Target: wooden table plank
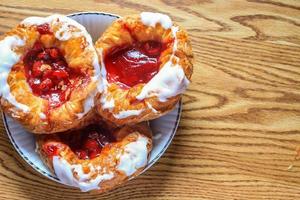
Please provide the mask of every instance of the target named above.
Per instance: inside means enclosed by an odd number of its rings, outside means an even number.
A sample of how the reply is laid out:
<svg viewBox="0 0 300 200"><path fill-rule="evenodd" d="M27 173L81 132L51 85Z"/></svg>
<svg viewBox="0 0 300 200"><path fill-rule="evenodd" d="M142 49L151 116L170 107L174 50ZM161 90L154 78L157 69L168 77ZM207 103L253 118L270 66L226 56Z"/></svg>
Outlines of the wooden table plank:
<svg viewBox="0 0 300 200"><path fill-rule="evenodd" d="M47 180L29 167L16 153L7 138L3 125L0 126L0 179L2 186L0 190L0 199L72 199L226 199L300 199L300 158L297 154L300 144L300 0L233 0L229 1L221 0L166 0L146 2L140 1L102 1L98 0L86 1L75 0L71 1L34 1L0 0L0 32L4 33L24 18L32 15L45 16L54 13L68 14L73 12L94 10L115 13L121 15L138 13L142 11L166 12L179 24L185 27L190 34L195 55L195 59L193 81L183 98L183 113L179 129L173 143L161 159L153 167L140 177L111 192L101 195L93 193L83 193Z"/></svg>

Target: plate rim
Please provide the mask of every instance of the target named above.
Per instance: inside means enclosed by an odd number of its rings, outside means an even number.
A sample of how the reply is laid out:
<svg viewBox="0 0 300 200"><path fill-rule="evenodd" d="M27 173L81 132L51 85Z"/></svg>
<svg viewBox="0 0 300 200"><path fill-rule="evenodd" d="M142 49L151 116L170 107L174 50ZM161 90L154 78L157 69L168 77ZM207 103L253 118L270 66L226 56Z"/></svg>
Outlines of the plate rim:
<svg viewBox="0 0 300 200"><path fill-rule="evenodd" d="M41 169L36 165L26 156L24 154L21 150L21 149L17 144L14 139L11 133L11 131L8 125L7 119L7 115L2 111L1 110L2 119L6 132L6 134L8 137L15 150L19 155L30 167L51 180L61 184L66 185L67 184L62 183L56 176L45 171ZM162 156L170 145L177 131L180 121L182 110L182 100L180 99L176 105L178 104L176 120L175 121L172 132L166 143L162 149L155 157L155 158L150 161L142 171L135 176L130 178L129 180L130 180L140 175L146 171L156 163ZM102 15L107 16L114 17L117 19L121 17L121 16L115 14L104 12L91 11L87 11L83 12L77 12L65 15L69 17L83 15Z"/></svg>

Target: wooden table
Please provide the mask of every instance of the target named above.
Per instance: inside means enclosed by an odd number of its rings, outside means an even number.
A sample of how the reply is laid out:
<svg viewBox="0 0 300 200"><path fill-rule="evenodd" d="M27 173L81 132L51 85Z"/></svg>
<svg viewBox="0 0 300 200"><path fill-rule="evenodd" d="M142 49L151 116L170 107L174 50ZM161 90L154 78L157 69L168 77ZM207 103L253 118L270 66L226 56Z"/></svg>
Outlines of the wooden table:
<svg viewBox="0 0 300 200"><path fill-rule="evenodd" d="M130 1L126 0L104 1L99 0L89 1L76 0L68 1L36 1L0 0L0 32L4 33L26 17L34 15L46 16L55 13L69 14L73 12L94 10L115 13L121 15L137 13L144 11L166 12L179 24L185 27L191 36L195 57L193 81L183 98L183 112L179 129L173 142L165 154L153 167L140 177L111 192L101 195L90 193L82 193L46 179L30 168L20 157L9 142L2 123L0 129L0 199L52 199L173 199L300 199L300 156L296 154L300 147L300 0L229 0L181 0L144 1Z"/></svg>

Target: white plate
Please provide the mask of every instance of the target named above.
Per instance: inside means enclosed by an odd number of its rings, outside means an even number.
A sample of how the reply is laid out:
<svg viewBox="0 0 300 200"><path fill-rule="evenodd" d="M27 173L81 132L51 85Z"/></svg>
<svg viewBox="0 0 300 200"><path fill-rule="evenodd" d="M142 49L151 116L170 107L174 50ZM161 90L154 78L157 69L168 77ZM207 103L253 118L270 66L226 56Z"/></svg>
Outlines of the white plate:
<svg viewBox="0 0 300 200"><path fill-rule="evenodd" d="M11 118L4 114L3 115L3 119L7 134L9 138L16 150L25 161L32 167L40 173L50 179L61 183L54 173L53 175L51 172L43 162L35 151L35 139L33 135L25 130L19 123L15 121ZM175 109L166 115L157 119L151 121L150 125L153 132L153 148L150 155L150 159L148 164L144 171L151 167L162 155L170 144L174 136L179 123L181 111L181 101L176 105ZM96 12L83 12L69 15L69 16L83 25L91 35L94 41L101 35L108 25L112 23L119 16L111 14Z"/></svg>

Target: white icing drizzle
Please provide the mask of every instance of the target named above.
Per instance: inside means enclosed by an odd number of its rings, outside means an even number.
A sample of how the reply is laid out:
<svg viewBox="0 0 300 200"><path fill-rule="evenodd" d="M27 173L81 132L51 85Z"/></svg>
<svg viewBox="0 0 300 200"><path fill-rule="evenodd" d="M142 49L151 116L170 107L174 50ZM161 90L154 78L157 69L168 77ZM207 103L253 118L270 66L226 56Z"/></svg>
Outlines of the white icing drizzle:
<svg viewBox="0 0 300 200"><path fill-rule="evenodd" d="M95 103L95 97L97 93L97 92L96 88L94 91L92 91L84 101L83 107L83 111L82 113L78 113L77 116L79 119L83 117L86 114L94 107Z"/></svg>
<svg viewBox="0 0 300 200"><path fill-rule="evenodd" d="M101 48L97 49L96 49L98 53L101 65L100 63L100 67L101 66L100 70L100 74L102 81L103 82L99 82L98 86L98 90L101 92L106 93L107 91L107 87L108 89L109 84L106 78L106 72L107 74L106 70L103 56L103 49Z"/></svg>
<svg viewBox="0 0 300 200"><path fill-rule="evenodd" d="M107 109L110 111L112 111L115 106L115 102L113 98L112 97L109 101L107 98L107 89L109 85L109 84L106 78L106 71L103 56L103 50L104 49L100 48L98 49L97 49L99 57L101 64L101 71L100 73L103 81L102 82L98 84L98 90L102 92L101 99L100 97L100 102L102 106L102 109Z"/></svg>
<svg viewBox="0 0 300 200"><path fill-rule="evenodd" d="M41 112L42 113L39 113L40 120L41 119L46 119L46 115L45 114Z"/></svg>
<svg viewBox="0 0 300 200"><path fill-rule="evenodd" d="M148 102L146 102L146 105L149 106L147 107L151 109L153 113L158 113L158 111L152 107L152 105Z"/></svg>
<svg viewBox="0 0 300 200"><path fill-rule="evenodd" d="M180 65L176 64L175 66L171 61L168 61L164 66L143 88L140 94L136 96L137 99L142 100L149 97L156 96L158 97L159 101L164 102L168 100L168 98L175 96L184 92L186 88L189 83L189 81L186 77L184 72Z"/></svg>
<svg viewBox="0 0 300 200"><path fill-rule="evenodd" d="M50 27L59 25L59 29L54 33L55 37L59 40L64 41L68 40L73 37L84 37L88 45L85 49L93 53L93 59L92 63L94 67L94 74L91 78L91 81L101 82L100 73L100 67L96 49L94 48L92 39L90 35L85 28L85 27L80 24L74 20L68 17L61 15L56 14L46 17L30 17L25 19L20 23L26 26L39 25L46 23L48 23ZM84 109L82 113L78 113L76 117L81 118L93 108L95 104L94 99L97 92L96 88L86 99L84 103ZM71 28L75 27L78 29Z"/></svg>
<svg viewBox="0 0 300 200"><path fill-rule="evenodd" d="M120 158L119 163L117 167L117 170L124 172L127 176L130 176L136 172L139 168L144 167L147 163L147 157L148 153L147 149L147 145L149 141L145 136L140 135L136 141L130 143L125 146L123 154L120 155Z"/></svg>
<svg viewBox="0 0 300 200"><path fill-rule="evenodd" d="M117 114L113 114L114 117L118 119L123 119L131 116L135 116L141 114L144 110L142 109L140 110L126 110L122 111Z"/></svg>
<svg viewBox="0 0 300 200"><path fill-rule="evenodd" d="M172 27L172 21L168 15L163 14L159 13L147 12L143 12L139 15L141 16L141 20L144 25L155 27L157 23L161 24L161 25L164 29L168 29Z"/></svg>
<svg viewBox="0 0 300 200"><path fill-rule="evenodd" d="M101 83L103 79L101 79L100 68L96 51L93 45L91 37L89 36L91 38L86 40L89 42L89 44L88 48L92 48L91 49L93 52L94 56L93 61L94 71L94 75L95 76L91 77L91 81L95 81L97 82L97 86L94 90L85 100L84 105L84 109L82 113L77 114L77 118L81 118L93 108L96 103L95 101L95 97L97 94L99 90L98 87L99 83ZM90 42L89 41L90 39Z"/></svg>
<svg viewBox="0 0 300 200"><path fill-rule="evenodd" d="M89 40L91 37L83 26L74 20L68 17L62 15L56 14L46 17L29 17L24 20L20 23L26 26L40 25L46 23L50 24L49 25L51 29L53 25L54 26L59 26L59 29L54 32L55 37L59 40L64 41L68 40L73 37L79 37L83 36ZM93 44L91 38L88 42L92 42L89 44ZM75 27L79 29L80 30L77 30L71 27Z"/></svg>
<svg viewBox="0 0 300 200"><path fill-rule="evenodd" d="M12 50L17 47L24 46L26 42L17 36L7 36L1 41L0 42L0 53L1 51L0 58L0 96L16 107L24 112L29 112L29 107L16 101L15 97L11 94L10 89L10 87L7 82L7 79L12 67L19 61L20 57L20 55L18 55Z"/></svg>
<svg viewBox="0 0 300 200"><path fill-rule="evenodd" d="M53 160L53 166L55 173L59 179L61 181L65 184L76 187L80 188L82 192L87 192L87 191L100 189L99 184L103 181L112 179L115 175L111 172L103 174L99 174L93 179L91 179L91 173L92 175L95 171L95 167L89 165L91 171L87 174L83 172L82 167L81 165L71 165L64 159L54 155ZM75 178L72 172L76 173L79 179Z"/></svg>
<svg viewBox="0 0 300 200"><path fill-rule="evenodd" d="M174 38L174 42L172 50L173 50L171 58L173 58L175 55L175 53L177 49L178 44L177 37L178 36L176 36L179 29L178 27L172 26L171 30L172 32L172 34Z"/></svg>
<svg viewBox="0 0 300 200"><path fill-rule="evenodd" d="M102 95L100 101L101 105L102 103L102 107L103 109L107 109L111 111L114 107L115 106L114 99L112 98L109 100L108 101L106 95Z"/></svg>
<svg viewBox="0 0 300 200"><path fill-rule="evenodd" d="M103 56L103 50L104 49L100 48L98 49L97 49L99 57L100 57L101 66L102 66L101 70L101 74L106 81L106 72L107 74L106 70Z"/></svg>
<svg viewBox="0 0 300 200"><path fill-rule="evenodd" d="M142 100L149 97L157 96L160 102L164 102L168 100L168 98L175 96L184 92L188 85L189 81L186 77L183 69L178 63L179 58L175 57L175 51L176 53L178 43L177 39L176 34L178 30L178 27L172 26L171 29L174 39L173 52L171 56L169 61L165 63L165 64L160 70L143 88L139 95L135 96L138 100ZM174 59L177 61L174 65L172 61Z"/></svg>

